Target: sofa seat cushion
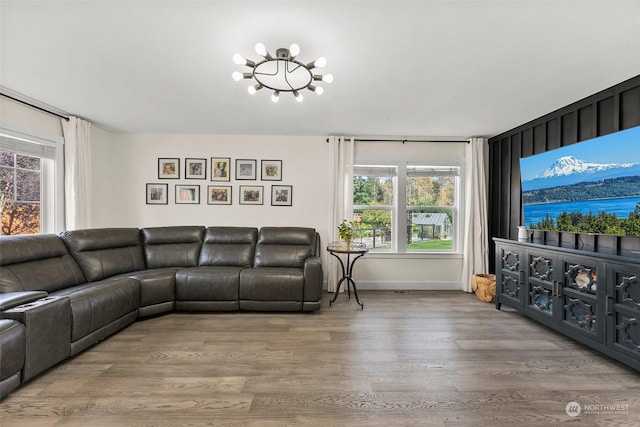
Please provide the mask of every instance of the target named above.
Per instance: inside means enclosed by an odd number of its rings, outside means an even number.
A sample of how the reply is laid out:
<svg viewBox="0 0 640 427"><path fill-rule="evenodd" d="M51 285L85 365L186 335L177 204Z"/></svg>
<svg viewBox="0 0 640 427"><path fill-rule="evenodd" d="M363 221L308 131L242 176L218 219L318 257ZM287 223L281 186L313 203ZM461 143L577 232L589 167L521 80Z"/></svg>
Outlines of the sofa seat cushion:
<svg viewBox="0 0 640 427"><path fill-rule="evenodd" d="M23 367L25 359L26 340L25 335L25 328L23 324L17 321L8 319L0 319L0 379L4 380L15 373L20 371Z"/></svg>
<svg viewBox="0 0 640 427"><path fill-rule="evenodd" d="M238 290L241 267L225 267L204 266L200 267L180 269L176 274L176 301L238 301Z"/></svg>
<svg viewBox="0 0 640 427"><path fill-rule="evenodd" d="M65 296L69 298L71 310L71 343L101 328L126 315L138 310L140 299L140 289L138 280L130 278L115 278L81 285L55 292L53 296Z"/></svg>
<svg viewBox="0 0 640 427"><path fill-rule="evenodd" d="M240 300L267 301L287 301L302 302L303 298L303 289L304 283L303 270L298 268L263 267L243 270L240 277L239 296Z"/></svg>
<svg viewBox="0 0 640 427"><path fill-rule="evenodd" d="M113 277L118 278L130 277L138 281L140 285L140 307L144 307L154 305L159 303L172 302L175 298L175 277L180 268L173 267L171 268L160 268L140 271Z"/></svg>

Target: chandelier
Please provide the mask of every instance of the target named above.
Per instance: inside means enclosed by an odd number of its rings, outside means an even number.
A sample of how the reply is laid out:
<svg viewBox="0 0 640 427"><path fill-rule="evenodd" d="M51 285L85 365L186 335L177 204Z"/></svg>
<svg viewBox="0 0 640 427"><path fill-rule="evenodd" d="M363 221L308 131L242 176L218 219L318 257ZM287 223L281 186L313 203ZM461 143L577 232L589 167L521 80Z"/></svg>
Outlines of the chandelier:
<svg viewBox="0 0 640 427"><path fill-rule="evenodd" d="M257 62L245 58L240 54L236 53L233 57L234 62L239 65L245 65L250 68L252 72L235 72L231 75L236 82L245 79L253 79L256 83L248 87L248 93L253 94L264 87L274 91L271 97L273 102L278 102L280 92L291 92L299 103L303 100L303 95L299 92L305 88L319 95L323 94L323 88L312 84L319 81L331 83L334 77L330 74L322 75L313 74L313 69L325 67L326 59L321 57L309 63L302 63L296 59L300 50L298 44L293 44L288 48L280 48L275 51L275 58L267 51L263 43L256 43L255 52L265 58Z"/></svg>

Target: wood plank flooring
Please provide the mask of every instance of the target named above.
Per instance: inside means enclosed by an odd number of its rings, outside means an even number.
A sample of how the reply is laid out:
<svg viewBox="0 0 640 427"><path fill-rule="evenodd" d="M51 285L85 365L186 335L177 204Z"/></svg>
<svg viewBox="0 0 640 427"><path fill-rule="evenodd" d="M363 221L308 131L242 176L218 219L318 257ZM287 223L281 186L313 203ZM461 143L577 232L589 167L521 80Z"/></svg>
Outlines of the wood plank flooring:
<svg viewBox="0 0 640 427"><path fill-rule="evenodd" d="M36 378L0 402L0 426L8 426L386 426L527 426L567 423L582 426L638 426L640 421L640 374L504 307L502 312L464 292L410 291L402 294L390 291L361 291L364 310L342 293L330 308L327 295L320 313L212 313L204 314L174 313L136 322L124 330ZM578 417L568 417L565 408L572 400L581 404L582 412Z"/></svg>

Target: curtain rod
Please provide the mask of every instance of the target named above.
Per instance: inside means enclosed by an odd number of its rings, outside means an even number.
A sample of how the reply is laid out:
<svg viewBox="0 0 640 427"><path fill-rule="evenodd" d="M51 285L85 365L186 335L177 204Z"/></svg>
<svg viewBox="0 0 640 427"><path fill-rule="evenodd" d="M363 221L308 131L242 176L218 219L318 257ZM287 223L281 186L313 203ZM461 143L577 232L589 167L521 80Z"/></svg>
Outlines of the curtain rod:
<svg viewBox="0 0 640 427"><path fill-rule="evenodd" d="M23 104L36 109L68 121L69 121L69 117L62 115L33 104L25 101L0 92L1 97L2 96Z"/></svg>
<svg viewBox="0 0 640 427"><path fill-rule="evenodd" d="M466 140L428 140L406 139L365 139L355 138L354 141L357 142L402 142L403 144L407 142L420 142L447 143L470 143Z"/></svg>
<svg viewBox="0 0 640 427"><path fill-rule="evenodd" d="M469 140L429 140L407 139L394 139L390 138L386 139L370 139L354 138L354 142L402 142L403 144L407 142L414 142L437 143L469 143ZM326 142L328 143L330 142L330 138L327 138Z"/></svg>

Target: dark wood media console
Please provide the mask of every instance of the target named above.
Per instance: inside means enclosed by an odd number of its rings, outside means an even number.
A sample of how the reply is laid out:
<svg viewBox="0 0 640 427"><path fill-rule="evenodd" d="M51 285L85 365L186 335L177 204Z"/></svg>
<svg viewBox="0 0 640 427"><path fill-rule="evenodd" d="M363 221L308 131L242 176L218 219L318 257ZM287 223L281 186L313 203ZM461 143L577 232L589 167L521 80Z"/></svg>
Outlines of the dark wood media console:
<svg viewBox="0 0 640 427"><path fill-rule="evenodd" d="M504 239L494 238L495 246L496 298L496 308L500 309L503 304L631 367L640 371L640 259Z"/></svg>

